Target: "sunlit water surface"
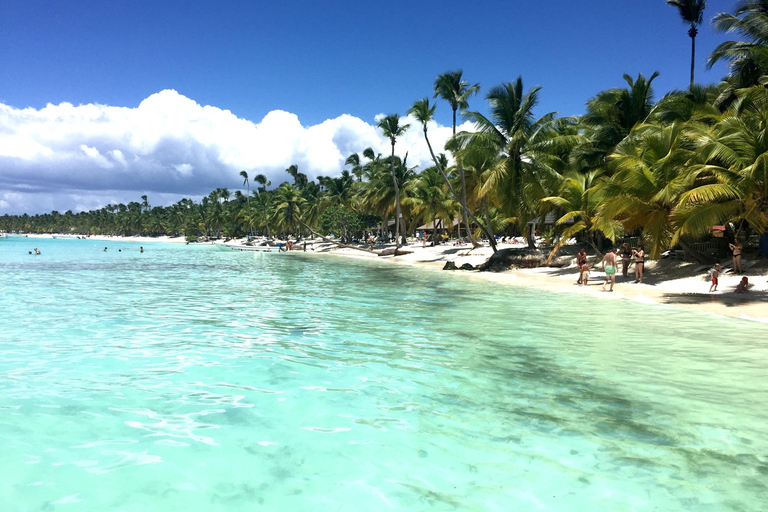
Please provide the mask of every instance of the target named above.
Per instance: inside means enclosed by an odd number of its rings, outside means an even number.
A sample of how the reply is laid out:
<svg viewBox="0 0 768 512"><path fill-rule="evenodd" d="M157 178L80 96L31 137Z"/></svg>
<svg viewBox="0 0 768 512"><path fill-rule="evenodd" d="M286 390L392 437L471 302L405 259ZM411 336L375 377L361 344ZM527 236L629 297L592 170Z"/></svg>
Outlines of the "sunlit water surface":
<svg viewBox="0 0 768 512"><path fill-rule="evenodd" d="M529 511L762 511L768 502L768 338L765 325L620 300L610 301L477 282L437 272L303 254L225 253L212 247L146 243L143 255L136 243L12 238L0 242L0 510L133 511L369 511L394 510ZM43 255L27 254L36 245Z"/></svg>

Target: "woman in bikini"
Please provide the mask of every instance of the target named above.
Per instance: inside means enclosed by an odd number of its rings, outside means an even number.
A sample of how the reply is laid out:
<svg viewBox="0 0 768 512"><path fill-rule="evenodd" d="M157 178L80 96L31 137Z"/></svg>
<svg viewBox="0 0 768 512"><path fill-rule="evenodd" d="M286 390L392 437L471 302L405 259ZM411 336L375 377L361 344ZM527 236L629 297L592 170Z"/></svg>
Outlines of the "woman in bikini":
<svg viewBox="0 0 768 512"><path fill-rule="evenodd" d="M588 271L587 259L587 255L585 249L583 248L578 251L577 257L577 265L580 271L579 278L577 281L577 284L582 284L584 272L586 270Z"/></svg>
<svg viewBox="0 0 768 512"><path fill-rule="evenodd" d="M642 283L644 266L644 252L642 244L638 244L637 248L631 252L635 259L635 272L636 278L635 283Z"/></svg>
<svg viewBox="0 0 768 512"><path fill-rule="evenodd" d="M630 261L631 256L631 252L629 244L625 242L622 246L620 253L622 264L622 273L623 277L627 278L628 269Z"/></svg>
<svg viewBox="0 0 768 512"><path fill-rule="evenodd" d="M742 273L741 261L741 257L743 246L737 237L733 244L729 244L729 248L733 251L733 267L734 271L738 274Z"/></svg>

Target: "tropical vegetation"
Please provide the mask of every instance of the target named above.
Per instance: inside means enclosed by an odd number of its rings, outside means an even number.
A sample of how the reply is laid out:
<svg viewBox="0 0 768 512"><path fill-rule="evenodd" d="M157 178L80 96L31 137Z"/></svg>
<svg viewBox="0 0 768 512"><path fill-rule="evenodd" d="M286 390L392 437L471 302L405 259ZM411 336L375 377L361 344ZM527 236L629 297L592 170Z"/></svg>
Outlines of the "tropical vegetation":
<svg viewBox="0 0 768 512"><path fill-rule="evenodd" d="M286 169L287 180L273 187L263 174L240 173L246 191L215 190L199 201L184 199L172 205L151 207L145 195L140 201L106 206L100 210L0 217L0 231L98 234L180 235L189 237L298 236L333 233L348 241L365 234L384 236L393 231L398 245L423 225L432 233L461 226L472 243L484 238L494 246L496 236L524 236L531 248L538 244L537 231L549 239L553 253L574 237L600 251L602 240L616 241L631 236L643 240L652 259L678 245L691 250L690 243L712 234L713 226L725 226L731 236L768 232L768 0L739 1L733 14L719 13L713 19L717 31L740 35L742 40L724 42L709 56L708 66L722 60L729 62L729 75L719 84L704 86L693 83L695 37L703 19L705 1L666 0L687 24L692 42L691 84L656 98L652 87L657 74L625 76L626 86L598 92L587 103L583 116L559 117L554 113L536 114L541 88L525 88L522 77L489 88L484 97L489 114L469 108L469 98L482 93L479 85L466 82L460 69L438 75L431 89L434 97L445 101L451 109L453 135L443 149L433 147L427 132L438 106L425 98L414 101L403 118L394 113L378 120L380 132L390 143L389 155L381 155L371 148L348 156L336 176L311 179L294 165ZM407 154L398 154L397 141L411 125L420 127L434 165L421 169L409 167ZM473 123L475 130L457 132L457 115Z"/></svg>

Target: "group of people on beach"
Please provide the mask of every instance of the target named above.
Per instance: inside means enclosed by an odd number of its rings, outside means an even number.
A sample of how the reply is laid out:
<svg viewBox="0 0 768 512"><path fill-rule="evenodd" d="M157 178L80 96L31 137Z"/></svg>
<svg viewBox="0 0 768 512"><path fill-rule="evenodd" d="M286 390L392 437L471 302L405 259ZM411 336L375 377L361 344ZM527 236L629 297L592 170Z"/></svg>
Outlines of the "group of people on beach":
<svg viewBox="0 0 768 512"><path fill-rule="evenodd" d="M605 280L602 291L612 291L615 284L616 275L618 268L618 256L622 260L622 274L625 279L628 275L628 269L632 259L634 257L635 269L635 283L642 283L643 277L645 254L644 249L642 244L638 244L635 249L631 249L629 243L624 243L621 248L618 255L611 249L605 254L601 262L603 271L605 275ZM588 285L588 282L590 270L588 262L586 250L582 247L577 255L577 264L580 274L576 284ZM610 285L608 290L605 287Z"/></svg>
<svg viewBox="0 0 768 512"><path fill-rule="evenodd" d="M729 243L729 247L732 252L732 264L734 273L740 276L743 272L741 261L743 249L743 245L738 238L735 238L733 243ZM719 283L719 277L722 273L722 266L717 262L714 267L710 272L711 284L709 292L715 292ZM743 276L735 290L736 293L745 293L748 291L749 281L747 276Z"/></svg>
<svg viewBox="0 0 768 512"><path fill-rule="evenodd" d="M603 291L613 291L618 267L619 258L622 264L622 274L625 279L628 275L628 270L633 258L635 265L635 283L643 283L643 278L645 255L643 245L639 244L633 250L628 243L624 243L617 252L610 248L604 256L601 263L605 276L605 280L602 286ZM579 277L576 284L587 285L590 272L586 250L582 247L577 254L577 265L579 269ZM729 246L733 256L733 272L740 276L743 272L741 261L743 246L738 237ZM722 270L721 266L718 262L710 272L711 281L710 292L716 292ZM738 293L746 293L749 287L749 279L744 275L734 291Z"/></svg>

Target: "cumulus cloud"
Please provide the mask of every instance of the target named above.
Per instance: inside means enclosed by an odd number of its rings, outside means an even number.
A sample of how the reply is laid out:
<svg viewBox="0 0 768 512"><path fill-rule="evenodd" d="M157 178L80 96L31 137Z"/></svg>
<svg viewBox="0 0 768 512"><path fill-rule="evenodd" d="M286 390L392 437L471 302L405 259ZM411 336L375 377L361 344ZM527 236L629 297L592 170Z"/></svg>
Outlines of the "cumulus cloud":
<svg viewBox="0 0 768 512"><path fill-rule="evenodd" d="M66 103L38 108L19 109L0 103L0 213L40 213L54 209L79 211L98 208L110 203L132 201L146 193L154 205L169 204L182 197L200 197L219 187L238 189L243 184L238 172L245 170L252 176L263 172L275 185L291 178L283 171L293 164L310 177L339 175L349 155L371 146L376 153L389 154L389 143L373 125L346 114L313 126L303 126L297 115L280 110L271 111L259 123L240 118L230 111L211 106L203 106L173 90L164 90L147 98L134 108L90 104L76 106ZM414 119L404 118L412 127L398 142L396 150L401 157L408 152L408 165L429 166L431 159L420 126ZM433 147L440 152L452 129L432 123L429 128Z"/></svg>

